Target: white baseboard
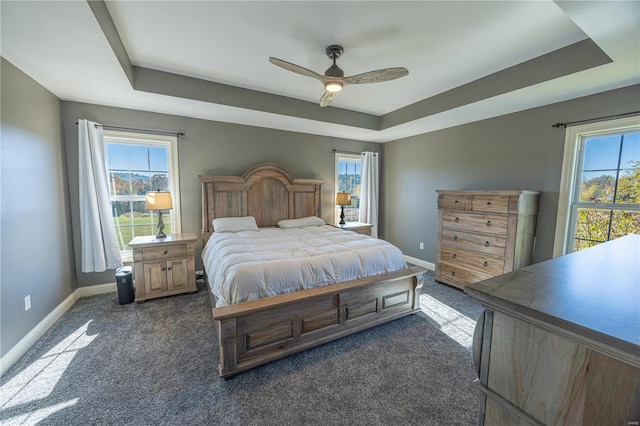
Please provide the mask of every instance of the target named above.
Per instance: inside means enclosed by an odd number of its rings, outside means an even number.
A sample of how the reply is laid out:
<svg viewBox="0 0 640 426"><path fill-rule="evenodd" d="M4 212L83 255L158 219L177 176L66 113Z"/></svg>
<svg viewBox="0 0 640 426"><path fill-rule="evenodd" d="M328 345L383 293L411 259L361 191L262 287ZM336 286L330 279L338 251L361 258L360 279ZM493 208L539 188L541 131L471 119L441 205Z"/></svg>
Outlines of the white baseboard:
<svg viewBox="0 0 640 426"><path fill-rule="evenodd" d="M431 271L435 271L435 264L430 262L425 261L420 259L404 255L404 258L406 262L422 267Z"/></svg>
<svg viewBox="0 0 640 426"><path fill-rule="evenodd" d="M106 293L117 292L117 285L114 281L114 283L109 283L105 284L88 286L84 287L78 287L75 292L79 298L92 296Z"/></svg>
<svg viewBox="0 0 640 426"><path fill-rule="evenodd" d="M0 360L0 377L22 357L51 326L66 312L72 307L79 298L117 291L116 283L105 284L85 287L79 287L41 321L22 339L3 356Z"/></svg>

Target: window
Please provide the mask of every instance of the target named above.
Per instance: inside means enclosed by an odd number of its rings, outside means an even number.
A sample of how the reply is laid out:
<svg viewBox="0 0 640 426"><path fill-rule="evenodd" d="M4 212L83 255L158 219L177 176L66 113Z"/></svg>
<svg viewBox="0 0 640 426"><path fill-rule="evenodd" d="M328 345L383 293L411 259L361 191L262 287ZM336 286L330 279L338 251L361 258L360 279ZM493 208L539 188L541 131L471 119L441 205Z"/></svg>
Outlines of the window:
<svg viewBox="0 0 640 426"><path fill-rule="evenodd" d="M360 155L355 155L336 153L336 194L339 192L351 193L351 205L344 205L345 222L358 221L360 194L360 190L362 166ZM339 222L340 206L336 206L335 215L335 222Z"/></svg>
<svg viewBox="0 0 640 426"><path fill-rule="evenodd" d="M105 130L104 137L106 151L110 198L116 235L121 252L124 261L131 261L132 252L128 244L134 236L151 235L156 234L157 212L146 211L145 196L147 191L170 191L173 199L173 209L163 214L164 233L180 233L180 213L179 188L177 168L177 137L131 133Z"/></svg>
<svg viewBox="0 0 640 426"><path fill-rule="evenodd" d="M563 171L554 250L554 256L580 250L626 235L640 232L640 126L636 118L579 126L567 130Z"/></svg>

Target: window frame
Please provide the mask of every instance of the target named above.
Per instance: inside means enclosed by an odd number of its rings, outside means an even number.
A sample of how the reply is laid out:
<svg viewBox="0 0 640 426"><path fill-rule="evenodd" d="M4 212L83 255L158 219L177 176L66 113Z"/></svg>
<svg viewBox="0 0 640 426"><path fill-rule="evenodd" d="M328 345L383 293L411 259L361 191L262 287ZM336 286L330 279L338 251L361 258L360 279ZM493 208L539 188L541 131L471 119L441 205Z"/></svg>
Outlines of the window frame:
<svg viewBox="0 0 640 426"><path fill-rule="evenodd" d="M339 191L339 164L341 159L352 160L358 160L360 163L360 175L362 178L362 155L354 153L353 154L340 152L335 152L335 163L334 167L335 177L335 184L334 189L333 202L335 203L336 198ZM334 223L338 223L340 220L340 214L341 210L339 205L336 204L334 207ZM358 214L359 212L359 206L358 208Z"/></svg>
<svg viewBox="0 0 640 426"><path fill-rule="evenodd" d="M174 135L165 135L116 130L104 129L104 136L103 141L105 149L105 159L108 179L109 168L107 144L111 143L163 147L168 148L168 154L169 190L171 194L173 207L168 213L171 218L171 234L177 234L181 233L181 211L180 192L179 173L178 150L178 137ZM132 250L121 250L121 255L123 262L133 262ZM109 200L111 202L111 194Z"/></svg>
<svg viewBox="0 0 640 426"><path fill-rule="evenodd" d="M581 187L581 175L583 167L584 156L582 153L583 141L591 137L627 133L640 130L639 116L635 116L618 119L591 123L569 127L566 130L558 207L553 252L553 258L572 252L568 245L573 243L577 217L573 214L574 206ZM617 204L611 203L599 203L598 207L610 209ZM619 205L626 210L636 210L632 205Z"/></svg>

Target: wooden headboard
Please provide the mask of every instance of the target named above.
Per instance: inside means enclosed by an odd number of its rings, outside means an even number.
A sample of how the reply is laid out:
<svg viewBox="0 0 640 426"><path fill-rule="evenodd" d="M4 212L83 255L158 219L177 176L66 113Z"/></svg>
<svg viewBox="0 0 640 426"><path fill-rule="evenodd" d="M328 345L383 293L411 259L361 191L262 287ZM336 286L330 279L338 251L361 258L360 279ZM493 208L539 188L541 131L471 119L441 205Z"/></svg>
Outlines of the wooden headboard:
<svg viewBox="0 0 640 426"><path fill-rule="evenodd" d="M202 189L202 229L201 234L203 247L213 231L212 221L214 218L227 217L254 216L259 227L277 226L278 221L285 219L292 219L310 216L321 216L322 212L321 197L321 187L326 182L322 179L306 179L294 178L290 172L275 164L260 164L250 168L240 176L215 176L199 175Z"/></svg>

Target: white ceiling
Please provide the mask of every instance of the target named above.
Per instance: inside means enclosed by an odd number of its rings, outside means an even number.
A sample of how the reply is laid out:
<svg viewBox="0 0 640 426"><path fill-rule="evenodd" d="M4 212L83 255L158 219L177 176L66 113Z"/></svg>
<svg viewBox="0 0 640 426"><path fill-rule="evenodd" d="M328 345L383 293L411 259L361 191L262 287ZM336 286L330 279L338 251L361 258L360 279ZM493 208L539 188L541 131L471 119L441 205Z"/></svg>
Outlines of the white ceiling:
<svg viewBox="0 0 640 426"><path fill-rule="evenodd" d="M61 99L339 137L383 142L633 84L640 83L640 2L479 1L463 2L410 1L320 1L228 1L125 1L105 2L112 24L84 1L17 2L1 0L1 55ZM329 44L342 44L346 50L337 63L349 75L398 65L410 70L408 77L384 83L346 87L328 109L316 106L324 90L318 81L283 70L268 62L271 55L321 73L331 64L324 51ZM546 62L541 73L534 59L590 38L613 62L537 77L561 62L582 62L570 49L564 55L565 60ZM151 88L153 80L140 73L132 85L127 73L132 67L167 72L160 74L164 87ZM525 62L531 73L507 74L510 68ZM355 116L392 125L359 125L351 118ZM492 80L492 91L482 89L492 74L503 71ZM120 40L108 39L110 25ZM126 52L124 58L118 51L119 42ZM218 95L228 89L229 98Z"/></svg>

